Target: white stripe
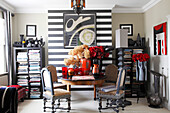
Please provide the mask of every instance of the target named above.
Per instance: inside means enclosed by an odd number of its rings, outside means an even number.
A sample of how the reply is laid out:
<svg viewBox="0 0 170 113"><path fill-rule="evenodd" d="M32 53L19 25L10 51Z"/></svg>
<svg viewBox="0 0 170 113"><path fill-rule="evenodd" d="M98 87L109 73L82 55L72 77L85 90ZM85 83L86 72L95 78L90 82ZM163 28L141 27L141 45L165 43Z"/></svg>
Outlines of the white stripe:
<svg viewBox="0 0 170 113"><path fill-rule="evenodd" d="M50 61L47 63L52 64L64 64L64 61Z"/></svg>
<svg viewBox="0 0 170 113"><path fill-rule="evenodd" d="M106 60L101 62L104 64L111 64L112 62L112 60Z"/></svg>
<svg viewBox="0 0 170 113"><path fill-rule="evenodd" d="M97 16L111 16L112 13L110 12L108 13L96 13Z"/></svg>
<svg viewBox="0 0 170 113"><path fill-rule="evenodd" d="M97 25L97 28L112 28L112 27L111 23L110 25Z"/></svg>
<svg viewBox="0 0 170 113"><path fill-rule="evenodd" d="M63 37L48 37L48 40L63 40Z"/></svg>
<svg viewBox="0 0 170 113"><path fill-rule="evenodd" d="M48 13L48 16L63 16L63 13Z"/></svg>
<svg viewBox="0 0 170 113"><path fill-rule="evenodd" d="M105 68L106 67L102 66L102 70L105 70Z"/></svg>
<svg viewBox="0 0 170 113"><path fill-rule="evenodd" d="M112 22L112 20L111 19L107 19L101 18L103 19L97 19L97 22Z"/></svg>
<svg viewBox="0 0 170 113"><path fill-rule="evenodd" d="M106 42L104 43L97 43L97 46L104 46L109 45L107 46L112 46L112 42L107 42L109 43Z"/></svg>
<svg viewBox="0 0 170 113"><path fill-rule="evenodd" d="M71 55L48 55L48 58L67 58L71 57Z"/></svg>
<svg viewBox="0 0 170 113"><path fill-rule="evenodd" d="M48 31L48 34L63 34L63 31Z"/></svg>
<svg viewBox="0 0 170 113"><path fill-rule="evenodd" d="M112 40L112 37L97 37L97 40Z"/></svg>
<svg viewBox="0 0 170 113"><path fill-rule="evenodd" d="M48 52L68 52L72 49L48 49Z"/></svg>
<svg viewBox="0 0 170 113"><path fill-rule="evenodd" d="M62 73L57 73L57 76L62 76ZM59 80L61 79L59 79L58 78L58 82L62 82L60 81Z"/></svg>
<svg viewBox="0 0 170 113"><path fill-rule="evenodd" d="M48 28L63 28L63 25L48 25Z"/></svg>
<svg viewBox="0 0 170 113"><path fill-rule="evenodd" d="M48 43L48 46L64 46L64 44L62 43Z"/></svg>
<svg viewBox="0 0 170 113"><path fill-rule="evenodd" d="M62 67L56 67L56 70L62 70Z"/></svg>
<svg viewBox="0 0 170 113"><path fill-rule="evenodd" d="M109 54L109 58L112 58L112 54Z"/></svg>
<svg viewBox="0 0 170 113"><path fill-rule="evenodd" d="M48 19L48 22L63 22L63 19Z"/></svg>
<svg viewBox="0 0 170 113"><path fill-rule="evenodd" d="M106 31L97 31L98 34L112 34L112 30L108 30Z"/></svg>

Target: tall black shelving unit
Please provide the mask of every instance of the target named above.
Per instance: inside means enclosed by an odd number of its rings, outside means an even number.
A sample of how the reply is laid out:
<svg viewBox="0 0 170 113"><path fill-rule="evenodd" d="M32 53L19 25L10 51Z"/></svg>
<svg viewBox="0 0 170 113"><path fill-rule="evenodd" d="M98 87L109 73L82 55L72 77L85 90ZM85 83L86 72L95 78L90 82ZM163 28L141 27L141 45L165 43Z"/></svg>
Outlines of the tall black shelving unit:
<svg viewBox="0 0 170 113"><path fill-rule="evenodd" d="M42 98L42 86L40 72L42 68L43 68L45 64L44 63L44 48L42 47L23 47L25 48L19 47L14 47L13 51L14 57L13 62L14 60L14 71L13 80L13 84L17 84L23 86L26 90L26 98L30 99L33 98Z"/></svg>
<svg viewBox="0 0 170 113"><path fill-rule="evenodd" d="M126 79L125 84L125 96L128 97L144 97L145 95L145 81L140 81L136 80L136 62L133 62L132 57L133 54L142 53L143 53L144 49L143 47L129 47L125 48L117 48L116 51L116 63L118 67L118 69L119 69L125 66L127 69Z"/></svg>

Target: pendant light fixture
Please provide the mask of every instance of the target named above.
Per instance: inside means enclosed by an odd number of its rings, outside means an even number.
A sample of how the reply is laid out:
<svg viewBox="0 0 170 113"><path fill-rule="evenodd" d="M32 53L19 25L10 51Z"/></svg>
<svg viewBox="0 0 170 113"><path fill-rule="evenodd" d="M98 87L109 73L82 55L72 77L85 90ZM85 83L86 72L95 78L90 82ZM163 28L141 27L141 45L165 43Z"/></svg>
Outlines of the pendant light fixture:
<svg viewBox="0 0 170 113"><path fill-rule="evenodd" d="M82 11L83 7L85 7L85 0L71 0L71 8L73 8L74 12L78 14L80 14Z"/></svg>

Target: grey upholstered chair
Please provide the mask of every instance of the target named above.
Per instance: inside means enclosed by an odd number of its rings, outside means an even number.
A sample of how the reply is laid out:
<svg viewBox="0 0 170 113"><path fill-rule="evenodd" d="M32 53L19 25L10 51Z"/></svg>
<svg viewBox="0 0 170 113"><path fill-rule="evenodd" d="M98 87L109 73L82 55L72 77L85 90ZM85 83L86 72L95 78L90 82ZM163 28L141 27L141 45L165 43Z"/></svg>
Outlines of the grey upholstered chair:
<svg viewBox="0 0 170 113"><path fill-rule="evenodd" d="M124 98L125 92L121 89L123 88L125 83L126 69L122 68L123 69L120 69L117 80L115 88L116 89L108 92L104 92L103 90L100 90L96 93L98 93L99 101L99 111L100 113L102 109L105 109L111 108L118 113L119 111L118 107L119 109L119 106L121 106L123 111L124 109ZM107 100L106 107L104 108L102 106L102 100L103 98ZM112 106L114 105L116 104L116 106Z"/></svg>
<svg viewBox="0 0 170 113"><path fill-rule="evenodd" d="M110 64L106 66L105 71L106 78L104 84L103 82L102 86L97 86L96 91L97 92L100 90L101 90L102 87L110 86L111 85L115 85L117 79L118 67L117 66L113 64ZM97 94L97 99L98 97L98 93L95 94Z"/></svg>
<svg viewBox="0 0 170 113"><path fill-rule="evenodd" d="M71 93L69 91L62 89L58 89L60 88L55 89L53 88L52 75L50 71L47 68L43 68L41 71L41 76L43 88L43 92L44 108L44 113L46 110L46 108L50 108L52 109L52 113L56 110L54 109L61 109L68 110L68 113L71 109L70 104ZM68 105L68 107L66 108L60 107L60 99L67 99ZM52 106L48 107L46 106L46 102L49 101L50 99L51 105ZM55 101L58 100L58 104L55 104Z"/></svg>

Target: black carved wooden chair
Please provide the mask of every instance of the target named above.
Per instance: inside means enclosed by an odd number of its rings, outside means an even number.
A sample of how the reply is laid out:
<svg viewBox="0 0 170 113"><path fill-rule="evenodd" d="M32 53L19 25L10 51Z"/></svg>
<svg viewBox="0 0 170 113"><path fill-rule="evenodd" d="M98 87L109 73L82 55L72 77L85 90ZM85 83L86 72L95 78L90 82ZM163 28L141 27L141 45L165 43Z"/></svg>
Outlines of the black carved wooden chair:
<svg viewBox="0 0 170 113"><path fill-rule="evenodd" d="M108 109L110 108L117 112L118 113L119 111L119 109L118 109L121 105L123 111L125 106L124 103L124 99L125 93L123 89L124 87L125 82L126 70L127 69L123 68L121 69L120 69L117 80L115 88L116 89L108 92L104 91L104 89L102 90L100 90L96 93L98 93L99 101L99 111L100 113L102 109ZM102 106L102 100L105 99L107 100L106 107L104 108Z"/></svg>
<svg viewBox="0 0 170 113"><path fill-rule="evenodd" d="M67 90L58 88L56 89L53 88L52 75L50 71L46 68L43 68L41 71L41 76L43 88L43 92L44 108L44 112L46 111L46 107L47 108L53 109L52 110L53 113L55 112L55 109L60 109L67 110L69 112L71 110L70 103L71 93L68 91ZM68 107L66 108L60 107L60 100L63 99L67 99L68 105ZM47 102L49 101L51 102L51 106L47 107L46 105L46 101ZM55 103L58 99L58 104L55 104Z"/></svg>

